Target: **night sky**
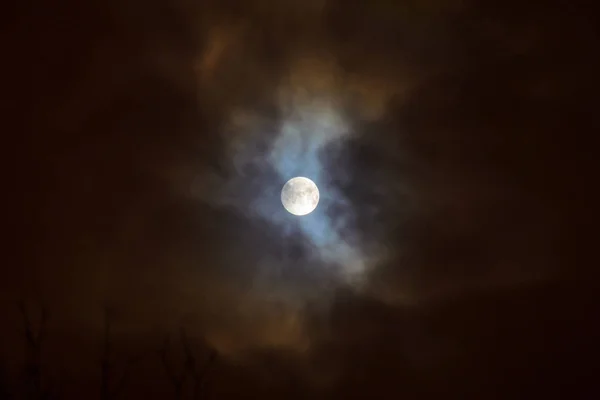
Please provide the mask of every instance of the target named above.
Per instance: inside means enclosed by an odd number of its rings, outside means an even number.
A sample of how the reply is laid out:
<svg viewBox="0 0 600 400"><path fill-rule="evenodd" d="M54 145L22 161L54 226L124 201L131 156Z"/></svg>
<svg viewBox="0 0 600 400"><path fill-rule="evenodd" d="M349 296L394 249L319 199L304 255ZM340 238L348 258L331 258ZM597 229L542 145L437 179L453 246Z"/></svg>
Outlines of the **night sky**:
<svg viewBox="0 0 600 400"><path fill-rule="evenodd" d="M41 308L48 310L40 364L43 386L64 399L100 399L104 327L108 315L115 377L128 374L119 398L173 399L176 393L158 354L169 335L174 366L183 365L179 333L185 331L199 366L207 366L201 399L333 399L437 399L594 398L600 391L597 374L599 328L596 295L598 261L595 224L596 149L591 140L598 134L598 26L592 12L577 2L477 1L207 0L58 1L35 5L22 2L4 10L2 18L3 158L4 261L0 273L0 392L22 397L24 368L30 362L19 302L37 327ZM279 196L283 183L295 176L307 176L319 186L321 199L315 212L301 218L285 212ZM192 398L192 380L187 380L183 398Z"/></svg>

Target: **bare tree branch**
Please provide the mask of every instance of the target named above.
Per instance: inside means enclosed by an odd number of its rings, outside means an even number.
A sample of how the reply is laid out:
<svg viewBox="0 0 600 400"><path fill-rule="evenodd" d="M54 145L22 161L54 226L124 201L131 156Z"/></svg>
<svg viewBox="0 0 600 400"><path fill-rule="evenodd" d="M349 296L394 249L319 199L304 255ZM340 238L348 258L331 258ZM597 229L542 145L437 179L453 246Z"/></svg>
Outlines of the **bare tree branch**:
<svg viewBox="0 0 600 400"><path fill-rule="evenodd" d="M184 351L185 360L184 363L184 370L187 372L191 372L195 371L196 367L196 359L194 354L190 346L185 330L181 327L180 332L181 343Z"/></svg>
<svg viewBox="0 0 600 400"><path fill-rule="evenodd" d="M214 349L210 349L207 360L199 367L197 357L194 352L190 341L184 328L180 328L179 335L183 353L183 364L180 369L181 372L177 373L171 364L168 358L170 339L169 335L166 336L158 352L162 364L166 374L171 383L174 388L176 400L181 400L183 397L183 388L189 377L192 381L193 399L200 399L205 393L204 389L208 372L216 360L217 354Z"/></svg>
<svg viewBox="0 0 600 400"><path fill-rule="evenodd" d="M181 374L177 374L168 359L168 351L170 340L168 334L165 338L161 347L159 350L159 354L164 370L174 389L175 393L175 400L181 400L183 393L183 386L186 380L186 376L185 369Z"/></svg>
<svg viewBox="0 0 600 400"><path fill-rule="evenodd" d="M193 399L196 400L201 399L205 395L206 385L207 378L210 371L214 365L217 359L217 352L212 348L210 348L207 360L206 361L200 370L193 369L192 373L194 377L194 386Z"/></svg>
<svg viewBox="0 0 600 400"><path fill-rule="evenodd" d="M24 374L26 390L26 398L33 399L42 399L49 398L53 392L43 389L41 357L42 345L46 335L48 314L47 309L43 306L40 307L40 321L37 329L33 323L28 310L24 301L19 301L18 306L22 317L23 329L21 333L24 337L27 348L28 356L25 366Z"/></svg>
<svg viewBox="0 0 600 400"><path fill-rule="evenodd" d="M0 399L6 399L8 400L12 398L10 389L8 381L8 371L5 364L3 359L0 359Z"/></svg>
<svg viewBox="0 0 600 400"><path fill-rule="evenodd" d="M102 356L100 362L101 374L100 391L102 400L111 400L116 398L124 389L128 381L129 375L129 370L137 363L143 359L143 355L131 357L124 363L121 375L117 375L115 371L116 369L111 335L112 319L112 313L109 308L105 308L104 317L103 348Z"/></svg>

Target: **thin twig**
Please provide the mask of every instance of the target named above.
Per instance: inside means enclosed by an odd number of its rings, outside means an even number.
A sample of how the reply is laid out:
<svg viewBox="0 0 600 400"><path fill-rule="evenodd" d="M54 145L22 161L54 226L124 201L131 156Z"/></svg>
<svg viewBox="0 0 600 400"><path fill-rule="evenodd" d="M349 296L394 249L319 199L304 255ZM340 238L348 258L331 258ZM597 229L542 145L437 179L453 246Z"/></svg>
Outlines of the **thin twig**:
<svg viewBox="0 0 600 400"><path fill-rule="evenodd" d="M175 399L179 400L182 396L183 385L184 385L186 378L185 369L181 374L177 374L168 359L168 352L169 344L170 340L168 334L164 339L162 347L159 350L159 354L164 369L167 376L174 388L175 394Z"/></svg>
<svg viewBox="0 0 600 400"><path fill-rule="evenodd" d="M122 372L119 376L115 376L115 368L114 353L111 336L112 319L110 310L107 307L105 314L103 344L103 354L100 362L101 372L101 399L106 400L110 400L114 399L124 390L129 378L129 372L132 366L143 359L143 355L134 356L129 358L124 364Z"/></svg>
<svg viewBox="0 0 600 400"><path fill-rule="evenodd" d="M21 332L24 336L28 351L28 358L25 367L25 374L27 390L29 391L29 396L33 398L47 398L53 393L42 388L42 375L41 356L42 344L45 338L48 315L47 309L41 305L41 313L39 326L36 330L31 318L28 310L24 301L19 301L18 305L23 321L23 331Z"/></svg>

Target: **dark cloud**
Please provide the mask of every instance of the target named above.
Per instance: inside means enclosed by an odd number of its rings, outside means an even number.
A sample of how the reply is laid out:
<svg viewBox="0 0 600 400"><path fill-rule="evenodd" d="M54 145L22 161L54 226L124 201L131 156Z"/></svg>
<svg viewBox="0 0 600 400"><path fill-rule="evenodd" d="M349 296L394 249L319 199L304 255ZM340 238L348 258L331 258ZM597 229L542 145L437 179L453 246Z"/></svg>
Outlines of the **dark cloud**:
<svg viewBox="0 0 600 400"><path fill-rule="evenodd" d="M62 359L74 393L92 386L92 370L70 367L94 359L105 304L119 308L117 340L121 348L155 349L165 333L186 326L201 348L212 346L223 355L211 386L220 397L390 397L513 397L514 393L552 393L553 382L564 382L564 393L590 387L581 355L592 345L591 298L587 290L597 275L591 267L593 146L590 139L599 126L594 119L598 59L593 18L580 4L448 1L248 1L63 3L13 11L2 43L6 49L6 180L8 225L13 239L0 280L3 326L17 326L16 300L44 303L52 310L52 354L70 353ZM278 200L282 184L295 175L309 176L319 185L322 200L314 213L300 219L287 214ZM155 361L144 362L133 385L143 390L145 378L163 373ZM6 343L17 342L16 331L5 331ZM18 360L14 346L8 346L6 359ZM146 391L162 393L159 383Z"/></svg>

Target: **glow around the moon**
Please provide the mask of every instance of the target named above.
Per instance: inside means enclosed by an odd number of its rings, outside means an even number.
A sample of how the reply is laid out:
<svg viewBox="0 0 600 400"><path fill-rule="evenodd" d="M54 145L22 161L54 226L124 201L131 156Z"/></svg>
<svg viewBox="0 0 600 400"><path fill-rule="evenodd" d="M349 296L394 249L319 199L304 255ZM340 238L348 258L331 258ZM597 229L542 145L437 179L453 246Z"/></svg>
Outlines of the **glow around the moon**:
<svg viewBox="0 0 600 400"><path fill-rule="evenodd" d="M303 177L295 177L286 182L281 192L281 200L284 207L287 211L294 215L301 216L309 214L317 207L319 200L319 190L315 183L310 179Z"/></svg>

